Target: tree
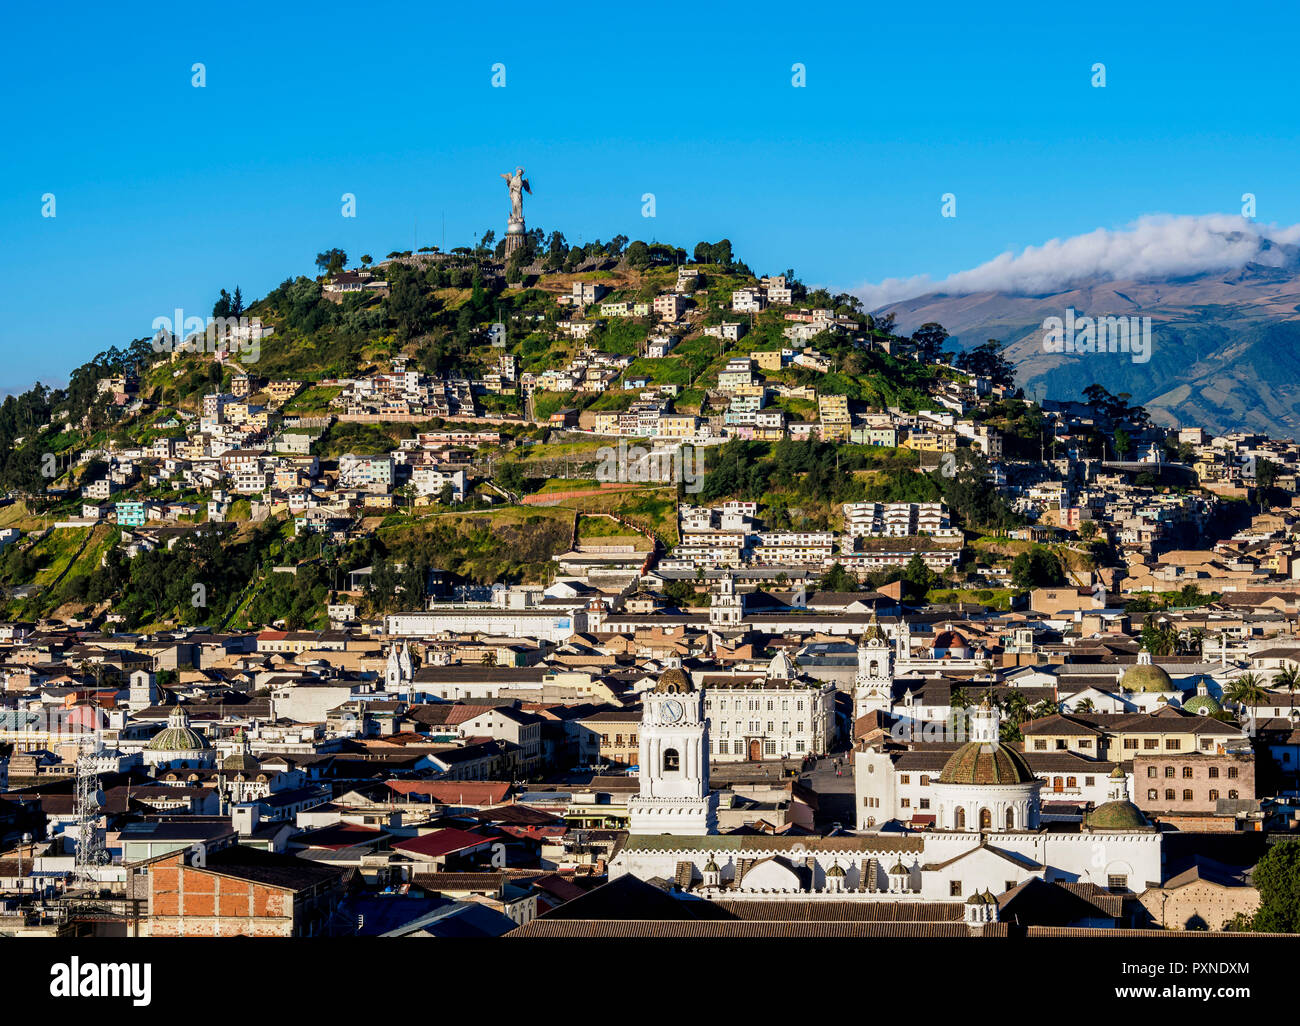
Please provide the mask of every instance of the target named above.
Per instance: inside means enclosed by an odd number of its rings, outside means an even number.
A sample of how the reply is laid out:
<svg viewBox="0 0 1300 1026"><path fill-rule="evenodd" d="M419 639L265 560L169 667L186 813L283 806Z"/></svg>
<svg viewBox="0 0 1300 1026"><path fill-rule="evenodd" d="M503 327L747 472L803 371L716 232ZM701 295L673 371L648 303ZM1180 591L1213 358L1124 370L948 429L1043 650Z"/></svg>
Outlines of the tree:
<svg viewBox="0 0 1300 1026"><path fill-rule="evenodd" d="M331 275L335 274L342 270L347 264L347 255L345 251L339 248L332 248L318 254L315 261L316 265L324 274Z"/></svg>
<svg viewBox="0 0 1300 1026"><path fill-rule="evenodd" d="M1225 697L1231 702L1238 706L1257 704L1265 699L1266 695L1260 676L1252 671L1247 671L1228 684L1224 691Z"/></svg>
<svg viewBox="0 0 1300 1026"><path fill-rule="evenodd" d="M938 359L944 344L950 336L943 326L935 322L927 322L919 327L911 336L912 342L916 345L918 358L923 362L934 362ZM877 330L886 333L892 331L893 324L891 316L886 327L885 318L877 318L874 323Z"/></svg>
<svg viewBox="0 0 1300 1026"><path fill-rule="evenodd" d="M1285 688L1292 696L1300 685L1300 670L1293 666L1285 666L1275 675L1272 682L1273 686Z"/></svg>
<svg viewBox="0 0 1300 1026"><path fill-rule="evenodd" d="M361 262L363 266L369 266L373 261L373 257L369 254L363 254L361 258Z"/></svg>
<svg viewBox="0 0 1300 1026"><path fill-rule="evenodd" d="M968 351L957 354L953 364L959 369L990 379L994 384L1009 387L1014 386L1015 376L1014 368L1001 354L1004 347L1000 340L990 339L986 342Z"/></svg>
<svg viewBox="0 0 1300 1026"><path fill-rule="evenodd" d="M516 496L522 494L526 486L526 477L522 466L516 462L504 462L499 464L494 476L499 487Z"/></svg>
<svg viewBox="0 0 1300 1026"><path fill-rule="evenodd" d="M1250 929L1259 932L1300 933L1300 841L1288 840L1273 845L1256 866L1253 872L1253 883L1260 895L1260 904L1250 922Z"/></svg>
<svg viewBox="0 0 1300 1026"><path fill-rule="evenodd" d="M1023 552L1016 556L1012 563L1011 572L1014 585L1019 589L1026 590L1031 588L1056 586L1065 582L1064 574L1058 557L1051 551L1041 546L1035 545L1027 552Z"/></svg>
<svg viewBox="0 0 1300 1026"><path fill-rule="evenodd" d="M1113 442L1113 447L1116 454L1121 460L1132 450L1132 444L1129 435L1121 428L1117 428L1114 433Z"/></svg>
<svg viewBox="0 0 1300 1026"><path fill-rule="evenodd" d="M860 590L860 585L856 577L844 569L841 564L835 563L831 569L822 577L819 586L820 590L834 592L855 592Z"/></svg>

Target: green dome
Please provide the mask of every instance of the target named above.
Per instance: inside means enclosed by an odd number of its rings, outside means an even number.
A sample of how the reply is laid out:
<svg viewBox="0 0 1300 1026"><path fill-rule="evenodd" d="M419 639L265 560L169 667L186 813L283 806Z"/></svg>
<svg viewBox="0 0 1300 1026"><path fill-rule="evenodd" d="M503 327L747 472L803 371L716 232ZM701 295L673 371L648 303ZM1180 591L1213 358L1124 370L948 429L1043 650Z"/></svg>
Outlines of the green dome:
<svg viewBox="0 0 1300 1026"><path fill-rule="evenodd" d="M846 871L836 862L827 872L827 876L832 877L843 877L846 875Z"/></svg>
<svg viewBox="0 0 1300 1026"><path fill-rule="evenodd" d="M148 751L167 752L205 750L209 747L207 739L201 734L191 728L188 715L182 706L176 706L168 717L168 726L152 738L147 746Z"/></svg>
<svg viewBox="0 0 1300 1026"><path fill-rule="evenodd" d="M1022 754L1001 742L987 743L973 741L965 744L950 757L944 766L939 777L939 783L989 785L1022 784L1034 782L1036 778Z"/></svg>
<svg viewBox="0 0 1300 1026"><path fill-rule="evenodd" d="M1129 801L1117 800L1102 804L1085 816L1085 827L1097 830L1124 830L1143 829L1150 826L1143 813Z"/></svg>
<svg viewBox="0 0 1300 1026"><path fill-rule="evenodd" d="M714 860L710 858L703 871L707 873L719 873L720 871L718 866Z"/></svg>
<svg viewBox="0 0 1300 1026"><path fill-rule="evenodd" d="M1139 663L1130 668L1123 676L1120 683L1122 689L1132 692L1166 692L1176 690L1168 673L1158 666L1152 663L1143 664Z"/></svg>
<svg viewBox="0 0 1300 1026"><path fill-rule="evenodd" d="M1184 702L1182 708L1187 712L1202 715L1213 715L1222 711L1220 703L1210 695L1195 695Z"/></svg>

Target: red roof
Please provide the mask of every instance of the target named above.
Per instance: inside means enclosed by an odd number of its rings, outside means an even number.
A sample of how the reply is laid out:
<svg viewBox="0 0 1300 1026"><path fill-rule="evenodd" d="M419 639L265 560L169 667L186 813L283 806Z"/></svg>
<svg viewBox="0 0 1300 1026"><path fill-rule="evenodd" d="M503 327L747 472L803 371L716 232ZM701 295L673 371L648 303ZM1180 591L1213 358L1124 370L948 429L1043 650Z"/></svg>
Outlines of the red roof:
<svg viewBox="0 0 1300 1026"><path fill-rule="evenodd" d="M511 783L503 781L433 781L389 780L386 785L397 794L421 796L439 803L472 806L489 806L501 804L510 793Z"/></svg>
<svg viewBox="0 0 1300 1026"><path fill-rule="evenodd" d="M350 823L337 823L297 836L294 841L309 847L327 849L336 851L385 836L384 831L372 827Z"/></svg>
<svg viewBox="0 0 1300 1026"><path fill-rule="evenodd" d="M430 858L443 856L491 844L496 838L454 828L447 828L405 840L393 843L392 848Z"/></svg>

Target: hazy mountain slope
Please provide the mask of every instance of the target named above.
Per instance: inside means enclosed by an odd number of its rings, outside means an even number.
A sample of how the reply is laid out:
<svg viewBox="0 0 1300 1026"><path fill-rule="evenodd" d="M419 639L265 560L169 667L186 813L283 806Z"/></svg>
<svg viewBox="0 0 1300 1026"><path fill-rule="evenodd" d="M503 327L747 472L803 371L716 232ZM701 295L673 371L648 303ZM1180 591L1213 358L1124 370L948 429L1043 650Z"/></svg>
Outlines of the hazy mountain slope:
<svg viewBox="0 0 1300 1026"><path fill-rule="evenodd" d="M1280 436L1300 437L1300 268L1293 258L1283 268L1249 265L1240 272L1208 274L1163 281L1113 281L1090 283L1049 295L1031 296L989 292L958 296L934 293L890 305L900 329L907 332L928 321L940 322L964 348L996 337L1009 345L1007 356L1017 368L1017 380L1031 392L1042 383L1051 397L1073 397L1094 381L1114 392L1129 392L1161 422L1198 424L1214 430L1253 429ZM1062 317L1070 306L1080 315L1151 316L1154 351L1150 362L1140 365L1124 354L1055 354L1042 351L1042 323L1046 317Z"/></svg>

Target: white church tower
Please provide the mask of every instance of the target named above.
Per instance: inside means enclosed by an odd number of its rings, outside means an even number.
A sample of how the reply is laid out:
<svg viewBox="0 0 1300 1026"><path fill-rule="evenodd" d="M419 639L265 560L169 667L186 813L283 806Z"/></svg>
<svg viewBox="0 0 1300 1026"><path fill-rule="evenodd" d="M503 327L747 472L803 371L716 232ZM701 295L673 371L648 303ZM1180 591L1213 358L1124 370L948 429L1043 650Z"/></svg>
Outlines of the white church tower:
<svg viewBox="0 0 1300 1026"><path fill-rule="evenodd" d="M394 644L390 650L385 669L385 689L390 692L406 689L411 686L413 679L413 663L405 641Z"/></svg>
<svg viewBox="0 0 1300 1026"><path fill-rule="evenodd" d="M872 620L857 649L858 667L854 683L854 716L855 720L873 711L889 711L892 704L892 694L894 655L884 631L873 612Z"/></svg>
<svg viewBox="0 0 1300 1026"><path fill-rule="evenodd" d="M718 590L714 594L711 601L709 613L710 626L727 627L740 627L744 618L744 607L743 596L736 592L734 579L729 574L721 579Z"/></svg>
<svg viewBox="0 0 1300 1026"><path fill-rule="evenodd" d="M695 688L688 674L677 665L664 671L654 688L644 694L639 744L639 794L628 801L630 834L704 835L716 832L716 803L709 786L709 747L703 692Z"/></svg>

